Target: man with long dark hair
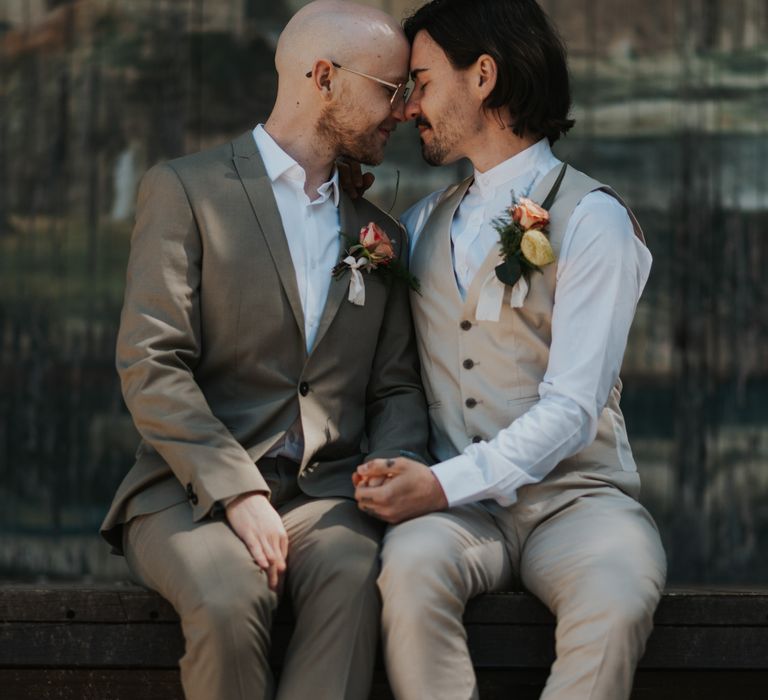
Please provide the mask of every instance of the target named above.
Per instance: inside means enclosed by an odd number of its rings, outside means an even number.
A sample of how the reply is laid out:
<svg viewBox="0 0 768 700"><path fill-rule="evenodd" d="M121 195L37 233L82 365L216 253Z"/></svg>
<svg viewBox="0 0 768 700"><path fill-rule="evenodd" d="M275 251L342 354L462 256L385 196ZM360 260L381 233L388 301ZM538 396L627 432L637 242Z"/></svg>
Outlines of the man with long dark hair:
<svg viewBox="0 0 768 700"><path fill-rule="evenodd" d="M386 534L379 586L382 594L385 653L391 685L397 698L463 700L478 694L461 618L468 598L520 582L556 614L556 657L542 697L548 700L627 699L665 579L665 556L654 520L638 502L639 480L619 405L621 363L635 309L649 273L651 258L635 217L613 190L557 160L549 146L573 126L565 51L549 20L534 0L434 0L404 22L412 46L411 67L414 89L405 111L419 130L424 158L436 166L467 157L475 168L471 178L419 201L402 219L412 236L411 271L421 280L421 293L411 296L431 425L430 449L439 462L431 468L406 459L370 461L358 468L356 496L361 508L395 525Z"/></svg>

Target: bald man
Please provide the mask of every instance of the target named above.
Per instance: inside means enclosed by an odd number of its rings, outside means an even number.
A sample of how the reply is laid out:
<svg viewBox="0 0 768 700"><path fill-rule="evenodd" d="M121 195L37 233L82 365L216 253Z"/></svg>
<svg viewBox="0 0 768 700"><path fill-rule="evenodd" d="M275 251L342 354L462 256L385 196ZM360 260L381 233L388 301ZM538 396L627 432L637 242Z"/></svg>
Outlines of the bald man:
<svg viewBox="0 0 768 700"><path fill-rule="evenodd" d="M116 356L125 400L142 438L135 463L121 484L101 531L125 557L135 578L170 601L180 615L186 647L180 666L185 696L198 700L364 698L369 694L380 612L376 584L381 525L355 506L351 476L356 465L368 458L426 454L427 422L405 283L379 269L363 276L364 299L350 287L351 269L337 278L330 273L343 254L339 231L353 236L373 222L389 236L400 264L407 265L408 245L403 229L366 200L351 200L339 189L333 160L342 155L373 165L381 161L389 135L403 118L409 46L397 23L383 12L350 3L323 1L306 6L288 24L277 45L278 96L269 120L226 145L153 167L142 181ZM268 664L272 615L283 592L292 600L296 623L277 685Z"/></svg>

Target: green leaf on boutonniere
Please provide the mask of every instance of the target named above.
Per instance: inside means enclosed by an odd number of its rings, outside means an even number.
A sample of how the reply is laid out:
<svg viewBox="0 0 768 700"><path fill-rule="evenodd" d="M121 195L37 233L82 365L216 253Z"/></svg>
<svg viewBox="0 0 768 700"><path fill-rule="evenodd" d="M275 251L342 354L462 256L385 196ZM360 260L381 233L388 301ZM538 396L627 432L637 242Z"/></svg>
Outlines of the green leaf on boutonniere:
<svg viewBox="0 0 768 700"><path fill-rule="evenodd" d="M495 268L495 272L498 279L504 284L511 286L515 284L522 274L522 268L516 256L510 256Z"/></svg>

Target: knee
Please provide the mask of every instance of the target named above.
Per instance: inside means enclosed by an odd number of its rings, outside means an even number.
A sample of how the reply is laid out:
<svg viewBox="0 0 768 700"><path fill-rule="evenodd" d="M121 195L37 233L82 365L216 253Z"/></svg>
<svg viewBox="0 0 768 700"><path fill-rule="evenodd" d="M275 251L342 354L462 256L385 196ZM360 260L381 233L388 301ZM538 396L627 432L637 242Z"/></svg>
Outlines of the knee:
<svg viewBox="0 0 768 700"><path fill-rule="evenodd" d="M274 611L277 605L277 595L268 588L265 575L259 571L254 571L250 576L217 581L217 585L199 593L180 613L183 628L201 638L214 639L221 645L236 647L228 651L235 654L239 649L248 647L255 637L262 637L264 643L268 644L268 637Z"/></svg>
<svg viewBox="0 0 768 700"><path fill-rule="evenodd" d="M606 630L609 636L619 640L631 638L644 639L649 635L653 625L653 616L661 595L660 591L654 584L640 585L631 583L625 580L622 585L609 586L604 580L598 587L586 587L583 594L575 599L561 619L566 624L562 626L567 630L569 621L579 626L586 620L592 620L597 624L599 629Z"/></svg>
<svg viewBox="0 0 768 700"><path fill-rule="evenodd" d="M650 633L653 623L653 616L662 592L653 585L646 586L630 586L624 589L621 594L608 601L609 614L611 621L611 628L616 630L622 635L636 633L645 636Z"/></svg>
<svg viewBox="0 0 768 700"><path fill-rule="evenodd" d="M408 607L420 608L432 599L446 601L453 597L460 597L460 591L464 588L460 571L460 556L453 557L441 546L438 539L431 537L427 527L422 532L416 527L409 528L407 523L391 530L385 539L381 559L381 571L377 582L385 607L391 599L401 609Z"/></svg>
<svg viewBox="0 0 768 700"><path fill-rule="evenodd" d="M308 570L319 586L339 584L339 590L356 590L368 587L375 590L374 585L380 566L380 542L375 538L349 530L338 533L332 538L321 539L315 542L310 555L311 565Z"/></svg>

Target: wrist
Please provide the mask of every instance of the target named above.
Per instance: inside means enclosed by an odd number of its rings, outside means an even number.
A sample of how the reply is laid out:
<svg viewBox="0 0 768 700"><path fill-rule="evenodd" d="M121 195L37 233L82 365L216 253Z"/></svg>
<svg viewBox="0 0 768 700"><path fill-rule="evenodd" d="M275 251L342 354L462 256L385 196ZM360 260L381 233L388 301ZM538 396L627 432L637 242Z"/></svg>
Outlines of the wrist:
<svg viewBox="0 0 768 700"><path fill-rule="evenodd" d="M237 506L245 500L253 496L260 496L268 500L268 496L266 493L259 491L253 491L239 494L220 500L227 514L231 508Z"/></svg>
<svg viewBox="0 0 768 700"><path fill-rule="evenodd" d="M443 510L449 508L449 503L447 497L440 481L432 469L428 469L432 477L432 501L436 506L438 510Z"/></svg>

